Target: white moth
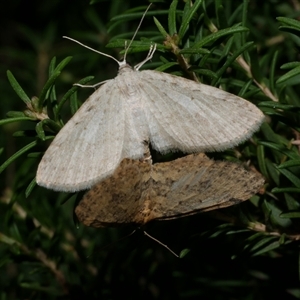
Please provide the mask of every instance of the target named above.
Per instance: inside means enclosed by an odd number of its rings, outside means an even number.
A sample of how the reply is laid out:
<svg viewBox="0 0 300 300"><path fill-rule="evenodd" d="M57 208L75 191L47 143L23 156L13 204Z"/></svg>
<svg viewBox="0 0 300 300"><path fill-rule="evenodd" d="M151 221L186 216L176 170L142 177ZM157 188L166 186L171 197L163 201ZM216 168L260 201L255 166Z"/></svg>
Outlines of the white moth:
<svg viewBox="0 0 300 300"><path fill-rule="evenodd" d="M124 158L137 159L143 158L145 141L150 142L153 148L162 153L179 150L187 153L200 152L221 151L235 146L249 138L259 127L263 121L264 117L261 111L253 104L241 98L220 89L168 74L151 70L139 71L139 68L153 56L156 47L152 46L146 59L132 69L126 62L126 57L120 62L113 58L119 65L119 71L116 78L106 81L91 95L57 135L45 153L38 167L36 180L39 185L58 191L73 192L89 188L98 182L113 174L120 163Z"/></svg>

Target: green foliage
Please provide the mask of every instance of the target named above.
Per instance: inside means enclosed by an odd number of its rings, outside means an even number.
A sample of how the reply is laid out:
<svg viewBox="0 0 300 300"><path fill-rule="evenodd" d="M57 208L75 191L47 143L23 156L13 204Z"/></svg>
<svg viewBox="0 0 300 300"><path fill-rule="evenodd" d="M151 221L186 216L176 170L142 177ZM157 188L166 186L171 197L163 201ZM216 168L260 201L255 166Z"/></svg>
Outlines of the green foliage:
<svg viewBox="0 0 300 300"><path fill-rule="evenodd" d="M156 55L143 68L160 70L216 86L245 98L258 106L266 116L266 121L258 132L247 142L232 150L211 155L216 158L248 163L266 178L265 188L250 200L238 206L170 221L148 223L145 230L181 256L177 258L167 250L138 232L124 239L131 232L129 228L113 229L92 229L79 225L73 215L74 207L83 193L73 195L53 192L37 186L34 179L38 163L50 141L92 91L71 85L75 83L85 84L93 80L92 74L100 81L113 78L118 68L112 60L89 51L61 37L67 35L101 51L121 59L125 42L129 42L147 6L148 1L141 1L139 6L133 1L97 1L87 3L74 3L65 9L59 1L36 3L34 24L23 18L18 20L15 9L2 14L3 30L5 45L0 47L5 59L0 66L1 75L2 103L0 126L1 191L0 212L0 299L113 299L122 297L156 299L192 298L215 299L269 299L273 298L300 299L299 279L300 194L300 84L300 64L298 52L300 41L300 10L296 1L224 1L220 0L170 1L154 1L130 48L128 57L136 63L141 62L152 44L157 44ZM18 27L16 32L6 25L9 21Z"/></svg>

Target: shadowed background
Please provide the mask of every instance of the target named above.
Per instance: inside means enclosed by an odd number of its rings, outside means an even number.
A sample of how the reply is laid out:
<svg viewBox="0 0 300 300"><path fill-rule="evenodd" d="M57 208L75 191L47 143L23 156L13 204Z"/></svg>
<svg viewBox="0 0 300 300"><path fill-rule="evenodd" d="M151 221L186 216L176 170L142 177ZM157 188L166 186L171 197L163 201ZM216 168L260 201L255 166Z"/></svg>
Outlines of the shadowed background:
<svg viewBox="0 0 300 300"><path fill-rule="evenodd" d="M41 154L30 157L25 153L0 174L0 295L3 299L118 299L122 296L134 299L192 299L201 297L205 299L270 299L275 296L286 299L300 299L299 278L299 243L296 238L300 231L299 216L298 189L290 190L277 194L272 194L272 188L300 188L299 169L297 163L300 159L297 149L286 142L297 137L297 123L299 119L299 72L281 85L275 81L289 70L279 68L286 63L299 61L299 41L297 29L292 34L279 31L280 22L276 18L280 16L297 20L300 13L299 1L250 1L247 10L242 10L248 1L231 1L205 1L206 13L221 28L226 22L231 26L246 19L244 26L248 27L247 41L254 41L257 50L247 53L257 80L260 75L267 86L274 86L272 92L280 98L280 103L292 107L282 106L280 114L272 108L263 110L273 119L268 123L269 127L256 134L255 140L273 141L275 150L253 143L242 144L237 151L214 156L224 159L250 161L267 179L266 193L238 206L210 213L204 213L176 220L150 223L143 229L177 253L185 249L187 253L181 260L175 257L163 247L145 236L142 230L126 238L135 228L99 229L88 228L77 224L73 214L76 195L57 193L35 186L28 197L24 196L26 189L34 177L40 157L49 142L40 143L32 152ZM89 75L95 76L94 83L115 77L118 67L114 61L96 54L62 38L64 34L120 59L119 49L104 48L109 41L119 35L130 39L141 17L125 21L110 20L129 9L138 7L136 1L98 1L91 5L86 1L12 1L6 2L0 12L0 84L1 100L0 119L5 118L8 111L24 111L25 105L15 93L6 77L6 71L10 70L29 97L38 96L47 80L50 61L55 55L58 63L67 56L74 56L56 81L55 87L58 101L74 83ZM18 122L0 125L0 164L34 139L36 122ZM244 85L251 81L238 66L233 65L222 76L222 83L232 92L238 94ZM146 16L137 38L144 37L162 43L163 39L155 26L152 16ZM157 12L156 18L167 28L168 22L166 13L172 1L159 1L150 9ZM290 170L293 175L279 173L275 166L293 158L296 167ZM229 50L227 55L211 61L202 68L217 72L230 54ZM128 55L128 60L135 65L145 57L146 52ZM153 64L163 57L171 61L174 57L167 51L156 53ZM64 123L71 117L70 105L65 105L61 113ZM78 92L79 101L83 102L93 90L83 89ZM247 94L250 100L271 101L261 92L254 96ZM296 213L293 217L282 219L279 214L288 212ZM140 13L147 7L149 1L139 1ZM284 155L276 150L276 146L295 153ZM212 77L205 75L200 79L210 85ZM211 44L206 48L211 50L221 44L222 40L215 44ZM184 2L178 1L178 10L183 10ZM17 137L12 134L21 131L27 133ZM248 230L252 225L257 231ZM170 69L176 73L180 69ZM194 34L192 25L190 35Z"/></svg>

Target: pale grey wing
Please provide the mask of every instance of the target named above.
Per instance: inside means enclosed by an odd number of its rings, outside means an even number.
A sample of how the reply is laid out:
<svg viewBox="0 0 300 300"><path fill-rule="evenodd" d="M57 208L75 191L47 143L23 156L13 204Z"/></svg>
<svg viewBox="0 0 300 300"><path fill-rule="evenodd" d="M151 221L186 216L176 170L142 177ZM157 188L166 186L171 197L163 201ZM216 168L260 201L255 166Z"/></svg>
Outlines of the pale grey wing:
<svg viewBox="0 0 300 300"><path fill-rule="evenodd" d="M143 216L141 215L144 205L143 196L149 187L150 171L151 166L146 162L141 162L137 160L124 159L111 177L107 178L93 186L90 191L87 192L77 206L75 212L78 218L84 225L94 227L118 226L132 223L143 224Z"/></svg>
<svg viewBox="0 0 300 300"><path fill-rule="evenodd" d="M147 100L145 105L145 109L150 129L150 140L154 148L161 152L165 152L176 149L186 152L214 151L218 151L233 147L249 138L259 127L264 120L264 116L260 110L253 104L241 98L229 93L216 88L179 77L156 71L145 70L140 72L140 87L143 91Z"/></svg>
<svg viewBox="0 0 300 300"><path fill-rule="evenodd" d="M168 219L196 213L200 211L204 211L229 206L247 200L256 193L262 186L265 180L255 172L247 171L240 165L229 162L204 159L202 155L196 155L190 155L167 163L155 164L153 172L153 189L156 190L156 185L164 187L164 189L159 190L153 207L153 218ZM160 212L165 212L161 216Z"/></svg>
<svg viewBox="0 0 300 300"><path fill-rule="evenodd" d="M113 173L122 159L122 153L124 145L125 123L125 119L124 100L118 89L114 85L114 80L111 80L95 91L60 131L55 138L45 153L38 167L36 180L39 185L58 191L72 192L90 188L95 183Z"/></svg>
<svg viewBox="0 0 300 300"><path fill-rule="evenodd" d="M136 75L140 73L135 71L128 67L124 70L121 69L118 76L115 79L116 84L115 85L119 90L121 96L123 97L126 104L124 107L125 121L124 127L125 131L124 143L123 152L123 158L140 159L144 157L144 150L145 142L149 142L149 124L148 124L145 116L144 109L145 95L140 92L140 88L138 84L135 83L139 82Z"/></svg>

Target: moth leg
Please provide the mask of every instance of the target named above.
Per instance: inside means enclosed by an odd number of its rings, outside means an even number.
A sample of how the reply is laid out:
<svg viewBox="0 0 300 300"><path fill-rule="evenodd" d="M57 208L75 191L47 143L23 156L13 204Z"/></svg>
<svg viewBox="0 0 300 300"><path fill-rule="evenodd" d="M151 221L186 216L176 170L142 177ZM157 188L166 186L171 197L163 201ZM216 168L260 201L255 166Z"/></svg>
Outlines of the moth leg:
<svg viewBox="0 0 300 300"><path fill-rule="evenodd" d="M151 60L156 50L157 46L156 44L152 45L151 44L147 57L145 59L134 67L135 70L138 71L140 67L144 65L147 61Z"/></svg>

